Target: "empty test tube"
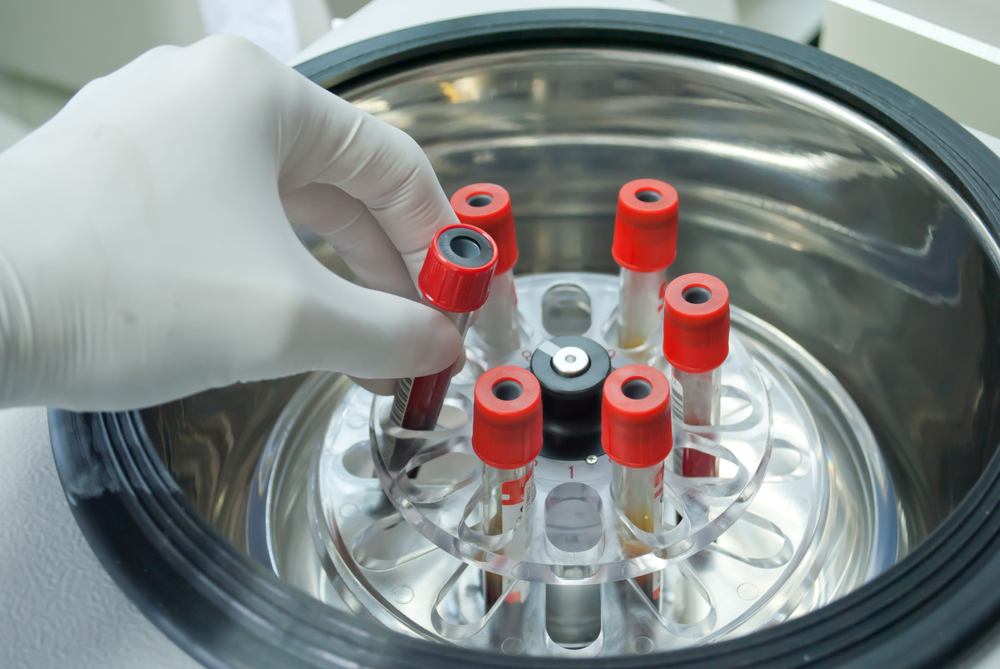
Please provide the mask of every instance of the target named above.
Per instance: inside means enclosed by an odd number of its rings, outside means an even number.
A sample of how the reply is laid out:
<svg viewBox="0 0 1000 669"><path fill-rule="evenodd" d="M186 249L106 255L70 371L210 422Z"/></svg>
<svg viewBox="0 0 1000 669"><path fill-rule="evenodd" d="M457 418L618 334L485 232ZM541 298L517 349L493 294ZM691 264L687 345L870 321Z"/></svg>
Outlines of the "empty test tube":
<svg viewBox="0 0 1000 669"><path fill-rule="evenodd" d="M674 188L664 182L652 179L640 179L625 184L619 192L612 252L614 258L621 268L618 322L618 344L624 349L641 347L653 336L662 321L663 293L666 282L666 271L675 258L676 250L678 211L678 197Z"/></svg>
<svg viewBox="0 0 1000 669"><path fill-rule="evenodd" d="M611 462L612 472L612 496L618 508L638 529L653 534L661 532L663 521L663 475L664 461L669 454L673 443L670 407L670 383L660 371L644 365L628 365L613 372L605 381L602 408L602 444ZM660 603L662 571L637 577L634 581L658 609ZM636 557L650 551L646 545L632 541L624 545L627 556Z"/></svg>
<svg viewBox="0 0 1000 669"><path fill-rule="evenodd" d="M452 196L451 204L459 220L463 223L475 226L483 230L495 240L498 251L498 261L488 299L481 309L475 328L489 345L498 351L511 352L520 348L520 325L514 281L513 268L518 258L516 236L509 195L506 190L496 184L480 183L463 187Z"/></svg>
<svg viewBox="0 0 1000 669"><path fill-rule="evenodd" d="M486 301L497 260L496 245L490 237L473 226L457 224L442 228L434 236L418 278L418 284L423 304L433 307L450 318L464 338L471 314ZM399 379L391 412L391 419L394 424L409 430L434 430L452 377L454 364L438 373L422 377Z"/></svg>
<svg viewBox="0 0 1000 669"><path fill-rule="evenodd" d="M475 385L472 446L482 463L483 517L483 533L493 536L517 529L529 512L534 496L533 467L542 447L542 411L540 385L530 371L514 366L501 366L489 370L479 377ZM511 581L497 574L485 572L485 595L487 611L500 599ZM523 531L503 547L509 551L524 545ZM513 592L508 597L519 597L521 592Z"/></svg>
<svg viewBox="0 0 1000 669"><path fill-rule="evenodd" d="M729 352L729 337L730 317L728 289L721 280L706 274L689 274L677 278L668 285L665 292L665 311L663 352L671 366L672 412L675 420L688 425L701 426L719 425L720 419L721 385L721 367ZM685 447L682 464L683 475L690 477L715 477L719 475L717 457Z"/></svg>

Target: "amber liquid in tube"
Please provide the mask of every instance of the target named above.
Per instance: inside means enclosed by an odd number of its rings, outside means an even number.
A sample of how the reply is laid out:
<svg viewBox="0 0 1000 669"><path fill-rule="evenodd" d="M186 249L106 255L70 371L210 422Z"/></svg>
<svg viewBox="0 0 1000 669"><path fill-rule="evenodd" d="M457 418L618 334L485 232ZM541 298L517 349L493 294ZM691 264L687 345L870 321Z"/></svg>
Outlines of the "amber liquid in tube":
<svg viewBox="0 0 1000 669"><path fill-rule="evenodd" d="M530 508L534 498L533 463L526 466L513 469L499 469L484 463L482 484L484 492L483 528L486 535L495 536L517 528ZM484 571L486 608L487 612L499 600L510 583L510 578ZM520 591L512 591L507 599L520 601ZM516 535L508 545L515 545L519 539Z"/></svg>
<svg viewBox="0 0 1000 669"><path fill-rule="evenodd" d="M663 463L644 468L630 468L612 461L612 494L619 509L638 529L651 534L661 533L663 526ZM659 608L662 574L658 572L637 577L633 579L646 596ZM637 557L649 552L649 548L641 542L627 542L623 547L628 557Z"/></svg>
<svg viewBox="0 0 1000 669"><path fill-rule="evenodd" d="M619 313L618 318L619 345L625 349L641 347L655 334L663 319L663 298L666 281L666 270L644 273L622 268L620 275Z"/></svg>

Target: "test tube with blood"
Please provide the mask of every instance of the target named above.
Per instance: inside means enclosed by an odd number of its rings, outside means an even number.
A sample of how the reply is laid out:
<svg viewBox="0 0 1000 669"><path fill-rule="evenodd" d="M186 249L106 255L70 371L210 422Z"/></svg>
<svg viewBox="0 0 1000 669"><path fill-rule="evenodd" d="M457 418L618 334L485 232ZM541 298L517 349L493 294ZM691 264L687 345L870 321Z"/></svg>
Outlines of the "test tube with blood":
<svg viewBox="0 0 1000 669"><path fill-rule="evenodd" d="M611 462L612 472L611 493L617 507L638 529L653 535L663 530L663 474L664 462L673 445L670 405L670 384L662 372L645 365L627 365L611 373L604 383L602 410L602 444ZM647 597L659 608L661 591L662 572L636 577L635 582ZM627 556L637 557L650 551L649 546L629 539L623 547Z"/></svg>
<svg viewBox="0 0 1000 669"><path fill-rule="evenodd" d="M477 381L474 393L473 429L472 444L474 451L482 462L483 534L494 536L513 530L522 529L534 498L533 468L542 447L542 410L540 385L531 372L515 366L501 366L486 371ZM510 579L485 571L485 594L487 611L499 600L510 583ZM520 530L503 546L508 551L524 545L526 534ZM508 601L519 602L521 593L516 590L507 595Z"/></svg>
<svg viewBox="0 0 1000 669"><path fill-rule="evenodd" d="M520 325L514 281L513 268L518 258L516 236L509 195L506 190L496 184L481 183L464 186L451 197L451 204L459 220L463 223L475 226L487 233L496 243L498 251L498 260L488 299L480 310L475 327L487 344L499 351L512 352L520 347Z"/></svg>
<svg viewBox="0 0 1000 669"><path fill-rule="evenodd" d="M612 250L613 257L621 268L618 322L618 345L624 349L641 347L653 336L662 321L663 292L666 281L666 271L675 258L676 250L678 211L678 196L674 188L664 182L651 179L639 179L626 184L620 189L617 210Z"/></svg>
<svg viewBox="0 0 1000 669"><path fill-rule="evenodd" d="M482 306L488 296L498 254L495 243L489 236L473 226L461 224L454 224L438 230L433 239L418 278L418 287L422 297L422 303L436 309L451 319L464 338L471 314ZM408 430L434 430L452 377L454 364L435 374L422 377L402 379L398 382L390 417L394 424Z"/></svg>
<svg viewBox="0 0 1000 669"><path fill-rule="evenodd" d="M729 352L730 309L728 289L721 280L706 274L687 274L674 280L666 287L663 353L671 366L672 411L675 421L694 426L710 426L720 424L721 367ZM683 475L690 477L717 477L719 473L717 457L689 448L684 448L682 466Z"/></svg>

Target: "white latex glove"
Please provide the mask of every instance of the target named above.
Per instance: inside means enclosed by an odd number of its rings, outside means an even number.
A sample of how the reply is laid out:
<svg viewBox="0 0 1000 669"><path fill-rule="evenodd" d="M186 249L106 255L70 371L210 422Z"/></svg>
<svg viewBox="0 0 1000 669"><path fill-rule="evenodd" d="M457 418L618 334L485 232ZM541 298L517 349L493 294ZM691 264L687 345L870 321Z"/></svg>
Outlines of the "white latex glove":
<svg viewBox="0 0 1000 669"><path fill-rule="evenodd" d="M460 355L463 344L454 326L442 315L415 302L414 281L435 229L456 220L426 157L412 139L317 86L243 39L215 36L186 48L158 47L118 71L83 88L55 118L0 156L0 406L43 404L79 410L113 410L153 405L209 388L314 370L334 370L369 379L424 375L444 368ZM326 237L368 289L351 284L324 268L305 249L288 224L289 217Z"/></svg>

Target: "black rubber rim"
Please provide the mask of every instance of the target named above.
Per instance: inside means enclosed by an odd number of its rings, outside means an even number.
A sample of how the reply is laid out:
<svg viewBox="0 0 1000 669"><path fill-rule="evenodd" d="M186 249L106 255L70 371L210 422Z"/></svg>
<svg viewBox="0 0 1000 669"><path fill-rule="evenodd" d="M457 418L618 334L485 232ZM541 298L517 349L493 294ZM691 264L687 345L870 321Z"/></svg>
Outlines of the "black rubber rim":
<svg viewBox="0 0 1000 669"><path fill-rule="evenodd" d="M900 564L852 594L802 618L747 637L670 654L583 661L485 655L403 637L332 610L283 584L216 534L180 494L154 452L138 413L85 414L51 411L50 428L57 466L72 508L93 549L120 586L161 629L206 666L217 667L419 666L440 665L515 667L768 667L941 667L965 653L1000 619L1000 512L1000 460L994 457L973 489L943 526ZM477 16L422 26L368 40L319 57L298 67L303 74L334 91L430 62L485 52L544 46L597 46L679 53L738 64L812 89L857 111L894 133L950 183L987 225L994 238L1000 236L1000 163L976 138L934 108L881 78L816 50L750 30L686 17L608 10L541 10Z"/></svg>

